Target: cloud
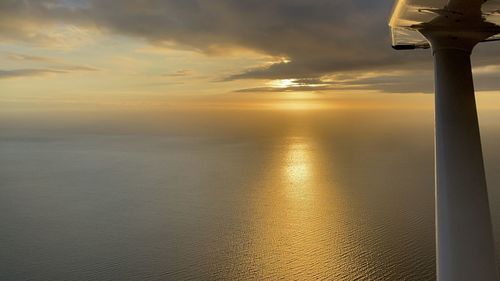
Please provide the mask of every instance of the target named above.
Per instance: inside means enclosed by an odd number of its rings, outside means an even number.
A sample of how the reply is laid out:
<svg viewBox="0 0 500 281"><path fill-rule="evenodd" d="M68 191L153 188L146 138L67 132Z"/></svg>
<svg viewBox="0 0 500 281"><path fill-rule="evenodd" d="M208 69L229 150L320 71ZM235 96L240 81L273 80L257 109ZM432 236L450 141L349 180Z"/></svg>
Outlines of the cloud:
<svg viewBox="0 0 500 281"><path fill-rule="evenodd" d="M263 87L248 88L236 90L237 93L296 92L322 92L335 91L356 90L377 91L387 93L434 93L434 83L432 66L421 68L417 75L412 71L393 71L382 73L369 73L368 75L360 72L347 73L340 75L330 76L325 76L321 78L293 79L288 79L284 85L280 85L280 81L274 85ZM483 67L474 68L476 89L478 91L492 91L500 89L500 79L498 79L498 74L499 66L487 66Z"/></svg>
<svg viewBox="0 0 500 281"><path fill-rule="evenodd" d="M26 0L22 1L4 0L0 2L0 40L18 40L35 44L46 44L51 40L62 42L66 39L85 38L85 30L96 30L143 39L154 45L190 50L211 55L223 55L234 49L246 49L277 57L287 57L287 61L244 70L222 77L223 81L247 79L322 79L326 76L348 73L377 72L380 79L350 81L352 87L363 87L391 92L403 92L416 89L427 91L422 85L432 85L432 78L422 68L428 69L432 62L430 51L395 51L390 48L390 36L387 21L391 11L392 1L355 0L209 0L87 0ZM500 54L493 42L479 50L474 56L475 66L500 65ZM55 35L44 31L46 27L73 30L65 34ZM404 71L405 75L396 77L381 75L389 71ZM326 89L333 87L346 87L347 81L339 85L322 86ZM182 76L182 72L165 75Z"/></svg>
<svg viewBox="0 0 500 281"><path fill-rule="evenodd" d="M65 74L77 72L82 71L97 71L97 69L84 67L77 67L71 66L69 67L61 67L57 69L33 68L18 69L4 70L0 70L0 79L18 78L31 77L42 76L50 74Z"/></svg>
<svg viewBox="0 0 500 281"><path fill-rule="evenodd" d="M180 77L191 76L194 72L191 70L186 69L184 70L179 70L171 73L167 73L161 76L168 77Z"/></svg>
<svg viewBox="0 0 500 281"><path fill-rule="evenodd" d="M25 77L41 76L49 74L55 74L68 73L65 71L49 69L16 69L14 70L0 70L0 79L18 78Z"/></svg>
<svg viewBox="0 0 500 281"><path fill-rule="evenodd" d="M52 74L65 74L79 72L99 71L99 69L90 66L71 64L61 59L49 57L37 56L18 53L7 53L5 56L6 59L17 62L19 65L26 64L31 66L34 65L38 67L18 68L19 69L0 70L0 79L19 78L34 77Z"/></svg>
<svg viewBox="0 0 500 281"><path fill-rule="evenodd" d="M19 78L28 77L32 77L41 76L49 74L65 74L83 71L97 71L98 69L82 66L68 66L66 67L60 67L56 69L40 68L30 68L18 69L4 70L0 70L0 79Z"/></svg>
<svg viewBox="0 0 500 281"><path fill-rule="evenodd" d="M68 49L88 43L92 37L92 33L97 30L95 26L83 21L81 14L83 6L78 7L70 4L77 1L57 0L25 0L21 1L13 0L2 0L0 3L0 42L22 42L42 47L61 49Z"/></svg>
<svg viewBox="0 0 500 281"><path fill-rule="evenodd" d="M33 76L38 76L53 73L85 72L94 71L99 71L99 69L94 67L82 65L78 65L69 63L62 59L50 57L38 56L16 53L11 52L6 54L5 57L6 59L17 62L19 64L24 64L33 65L33 63L40 68L26 68L14 70L3 70L2 78L26 77Z"/></svg>
<svg viewBox="0 0 500 281"><path fill-rule="evenodd" d="M340 74L326 75L316 78L284 79L273 80L265 87L256 87L236 90L235 92L243 93L266 92L315 92L355 90L377 90L386 92L388 87L405 83L407 85L416 81L405 79L408 74L406 71L391 71L384 74L374 73L368 73L361 71L351 71Z"/></svg>
<svg viewBox="0 0 500 281"><path fill-rule="evenodd" d="M39 56L36 56L30 55L15 53L8 53L6 56L6 58L13 61L24 62L28 61L31 62L53 62L58 61L52 58Z"/></svg>
<svg viewBox="0 0 500 281"><path fill-rule="evenodd" d="M62 70L70 72L85 71L83 72L94 71L99 71L99 69L97 68L92 67L88 66L78 65L65 64L67 65L62 64L62 65L57 66L59 70Z"/></svg>
<svg viewBox="0 0 500 281"><path fill-rule="evenodd" d="M357 87L350 85L339 85L335 86L329 85L331 86L320 86L316 87L304 86L277 87L260 87L241 89L234 91L237 93L278 93L291 92L289 93L298 92L320 92L329 91L352 90L370 90L366 87Z"/></svg>

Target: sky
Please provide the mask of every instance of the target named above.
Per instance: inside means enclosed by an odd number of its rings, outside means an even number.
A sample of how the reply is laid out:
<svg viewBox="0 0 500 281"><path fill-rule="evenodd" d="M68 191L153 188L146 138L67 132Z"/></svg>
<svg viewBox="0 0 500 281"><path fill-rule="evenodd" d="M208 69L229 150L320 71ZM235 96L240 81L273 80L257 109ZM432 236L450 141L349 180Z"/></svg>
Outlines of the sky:
<svg viewBox="0 0 500 281"><path fill-rule="evenodd" d="M55 107L63 108L104 107L143 107L192 106L202 104L206 106L266 107L307 109L320 108L334 99L340 105L344 100L354 101L366 98L366 94L378 94L379 101L398 94L428 94L433 92L433 74L431 50L396 51L391 48L388 20L394 1L352 0L71 0L0 0L0 101L12 108ZM476 89L482 93L500 93L500 54L497 43L483 43L474 50L473 59Z"/></svg>

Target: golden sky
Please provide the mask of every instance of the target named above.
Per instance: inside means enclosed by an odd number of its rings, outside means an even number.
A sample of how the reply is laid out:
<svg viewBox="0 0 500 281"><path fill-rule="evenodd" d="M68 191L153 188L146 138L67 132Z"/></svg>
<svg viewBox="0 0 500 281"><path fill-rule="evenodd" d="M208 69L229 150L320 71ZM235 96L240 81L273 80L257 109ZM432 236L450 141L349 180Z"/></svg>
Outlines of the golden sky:
<svg viewBox="0 0 500 281"><path fill-rule="evenodd" d="M137 0L2 0L0 6L0 101L10 107L58 107L63 108L102 107L235 106L282 109L317 109L348 104L373 104L374 100L381 103L395 94L412 94L433 93L432 57L429 51L398 52L391 49L387 19L390 13L392 2L363 0L349 1L304 0L250 1L215 0L211 1L191 0L174 1ZM478 48L473 57L477 91L495 93L500 89L500 57L493 42ZM379 94L376 99L367 94Z"/></svg>

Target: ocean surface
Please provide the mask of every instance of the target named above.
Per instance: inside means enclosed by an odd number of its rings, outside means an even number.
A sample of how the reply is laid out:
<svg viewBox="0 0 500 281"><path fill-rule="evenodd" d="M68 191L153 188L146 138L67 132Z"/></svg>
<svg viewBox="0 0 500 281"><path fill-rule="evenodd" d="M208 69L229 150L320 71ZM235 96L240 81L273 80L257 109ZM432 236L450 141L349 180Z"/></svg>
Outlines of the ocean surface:
<svg viewBox="0 0 500 281"><path fill-rule="evenodd" d="M434 234L433 109L342 109L281 112L277 111L200 111L157 113L139 113L108 116L86 113L66 118L67 113L36 115L4 112L0 124L0 281L34 280L322 280L435 280ZM480 111L483 143L494 223L497 230L500 224L500 128L498 111ZM500 242L500 231L495 236Z"/></svg>

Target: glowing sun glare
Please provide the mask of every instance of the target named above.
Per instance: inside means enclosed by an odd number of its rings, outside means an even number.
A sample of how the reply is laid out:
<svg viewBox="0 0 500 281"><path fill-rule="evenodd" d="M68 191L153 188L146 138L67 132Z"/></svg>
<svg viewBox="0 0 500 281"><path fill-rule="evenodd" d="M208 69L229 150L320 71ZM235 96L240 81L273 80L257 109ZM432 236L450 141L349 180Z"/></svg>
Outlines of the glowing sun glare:
<svg viewBox="0 0 500 281"><path fill-rule="evenodd" d="M296 79L280 79L278 80L274 80L270 82L271 87L280 88L286 88L290 87L297 86Z"/></svg>

